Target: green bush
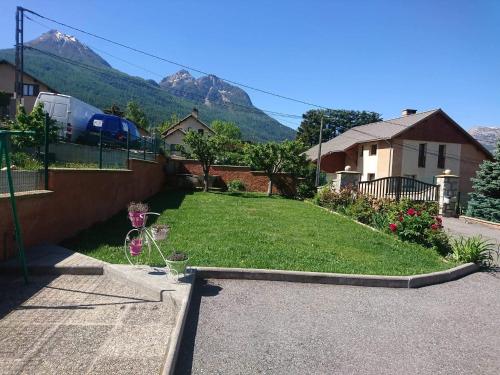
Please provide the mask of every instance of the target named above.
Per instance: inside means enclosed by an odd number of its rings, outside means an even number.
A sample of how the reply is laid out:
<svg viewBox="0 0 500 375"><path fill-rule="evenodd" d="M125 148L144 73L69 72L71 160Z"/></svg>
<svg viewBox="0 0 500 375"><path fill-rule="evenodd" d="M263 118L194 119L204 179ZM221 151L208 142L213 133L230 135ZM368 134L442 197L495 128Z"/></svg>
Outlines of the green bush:
<svg viewBox="0 0 500 375"><path fill-rule="evenodd" d="M411 207L407 210L399 213L396 221L389 224L390 230L398 236L401 240L420 244L427 247L440 246L439 251L441 252L445 252L446 243L448 243L446 234L442 230L442 220L440 217L432 215L427 211L419 211Z"/></svg>
<svg viewBox="0 0 500 375"><path fill-rule="evenodd" d="M311 185L306 183L299 183L297 187L296 194L296 198L301 200L314 197L315 193L316 190L314 186L311 187Z"/></svg>
<svg viewBox="0 0 500 375"><path fill-rule="evenodd" d="M493 245L492 243L485 240L479 236L476 236L468 238L460 237L460 238L452 240L451 246L452 250L450 257L454 260L461 262L467 263L471 262L481 264L487 264L492 261Z"/></svg>
<svg viewBox="0 0 500 375"><path fill-rule="evenodd" d="M361 194L352 189L346 188L338 192L332 191L327 186L314 197L315 203L319 205L346 215L360 222L371 226L383 232L394 232L401 240L415 243L436 249L441 255L447 255L451 250L448 236L442 229L441 218L437 216L439 205L435 202L418 202L407 200L396 201L384 198L376 198Z"/></svg>
<svg viewBox="0 0 500 375"><path fill-rule="evenodd" d="M241 180L236 179L229 182L227 185L230 192L239 192L247 190L244 184Z"/></svg>
<svg viewBox="0 0 500 375"><path fill-rule="evenodd" d="M30 155L26 153L22 152L15 152L10 155L10 159L11 165L15 165L18 169L33 170L37 170L43 168L43 163L38 160Z"/></svg>

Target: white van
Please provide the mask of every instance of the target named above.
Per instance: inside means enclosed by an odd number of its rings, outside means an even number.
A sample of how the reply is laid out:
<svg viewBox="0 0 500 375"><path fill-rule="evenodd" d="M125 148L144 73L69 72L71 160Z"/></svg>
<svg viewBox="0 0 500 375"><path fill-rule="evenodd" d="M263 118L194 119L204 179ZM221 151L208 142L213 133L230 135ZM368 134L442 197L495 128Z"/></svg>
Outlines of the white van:
<svg viewBox="0 0 500 375"><path fill-rule="evenodd" d="M41 101L44 105L44 109L52 119L57 121L60 128L60 136L68 141L74 142L86 132L88 122L91 117L96 114L104 113L99 109L71 96L46 92L40 92L35 102L35 106Z"/></svg>

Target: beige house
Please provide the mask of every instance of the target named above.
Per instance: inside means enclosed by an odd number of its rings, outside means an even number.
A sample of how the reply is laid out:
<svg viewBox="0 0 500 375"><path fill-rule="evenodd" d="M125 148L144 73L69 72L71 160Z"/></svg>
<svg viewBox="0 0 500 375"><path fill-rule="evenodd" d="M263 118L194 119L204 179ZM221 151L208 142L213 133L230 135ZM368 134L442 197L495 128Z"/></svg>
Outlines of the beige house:
<svg viewBox="0 0 500 375"><path fill-rule="evenodd" d="M0 93L6 93L10 98L10 104L6 107L0 107L0 115L4 115L12 118L15 116L16 108L16 103L14 98L15 86L15 66L7 60L0 60ZM36 99L39 92L47 92L58 93L58 92L36 78L30 75L25 72L23 78L23 92L22 103L28 113L32 111Z"/></svg>
<svg viewBox="0 0 500 375"><path fill-rule="evenodd" d="M466 193L471 191L472 185L470 179L474 177L479 165L483 160L492 158L491 154L476 140L462 128L441 109L417 113L417 110L405 109L401 117L356 127L322 144L320 169L326 173L329 180L335 178L335 173L344 170L346 166L361 173L361 181L365 181L394 176L403 176L429 183L435 183L434 177L449 169L452 174L460 176L459 185L460 192ZM309 159L316 163L318 158L318 144L306 152Z"/></svg>
<svg viewBox="0 0 500 375"><path fill-rule="evenodd" d="M184 138L188 131L190 130L204 134L214 134L214 131L207 125L201 121L198 117L198 110L194 107L192 113L172 126L161 135L171 152L175 152L177 145L184 145Z"/></svg>

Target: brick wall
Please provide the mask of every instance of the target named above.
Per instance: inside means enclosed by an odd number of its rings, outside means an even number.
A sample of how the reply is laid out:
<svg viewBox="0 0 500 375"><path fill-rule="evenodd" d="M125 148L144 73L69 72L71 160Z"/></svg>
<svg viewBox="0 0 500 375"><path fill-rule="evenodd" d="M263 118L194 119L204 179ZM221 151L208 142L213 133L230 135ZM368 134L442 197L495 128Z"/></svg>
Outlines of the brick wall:
<svg viewBox="0 0 500 375"><path fill-rule="evenodd" d="M50 169L49 174L49 191L44 191L28 193L18 193L16 200L25 246L28 247L42 243L57 243L100 221L104 221L125 208L130 201L138 201L147 199L161 190L165 183L166 177L163 168L166 159L160 157L157 162L153 162L131 159L129 164L130 170L108 170ZM10 204L7 194L1 194L0 199L0 260L12 256L15 252L14 232Z"/></svg>
<svg viewBox="0 0 500 375"><path fill-rule="evenodd" d="M247 166L212 166L210 170L210 175L219 176L223 189L231 180L241 180L245 185L247 191L256 192L267 192L269 179L263 172L253 171ZM171 174L184 174L203 175L201 164L197 161L193 160L171 160L172 165L168 168ZM296 188L296 184L292 176L288 174L277 174L273 180L273 193L289 196L295 195Z"/></svg>

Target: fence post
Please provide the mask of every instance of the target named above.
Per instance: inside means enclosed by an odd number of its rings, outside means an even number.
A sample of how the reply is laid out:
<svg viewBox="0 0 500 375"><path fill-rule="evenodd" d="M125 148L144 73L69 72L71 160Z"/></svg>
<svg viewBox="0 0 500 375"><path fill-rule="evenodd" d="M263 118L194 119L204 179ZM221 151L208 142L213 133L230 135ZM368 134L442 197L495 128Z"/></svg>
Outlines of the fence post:
<svg viewBox="0 0 500 375"><path fill-rule="evenodd" d="M400 200L402 184L402 178L398 176L396 180L396 196L395 198L398 203Z"/></svg>
<svg viewBox="0 0 500 375"><path fill-rule="evenodd" d="M145 137L142 138L143 152L143 159L146 160L146 144Z"/></svg>
<svg viewBox="0 0 500 375"><path fill-rule="evenodd" d="M99 139L99 169L102 169L102 146L103 148L102 141L102 126L101 124Z"/></svg>
<svg viewBox="0 0 500 375"><path fill-rule="evenodd" d="M458 197L459 183L459 176L455 175L452 175L450 170L446 170L444 174L436 176L436 182L439 187L439 197L438 201L439 207L439 214L445 217L452 217L457 215L456 206Z"/></svg>
<svg viewBox="0 0 500 375"><path fill-rule="evenodd" d="M127 130L127 138L126 142L127 152L127 162L126 160L127 169L129 169L129 165L130 151L130 134Z"/></svg>
<svg viewBox="0 0 500 375"><path fill-rule="evenodd" d="M156 161L157 152L157 148L156 135L155 136L153 139L153 149L154 157L154 161Z"/></svg>
<svg viewBox="0 0 500 375"><path fill-rule="evenodd" d="M49 176L48 172L49 158L48 160L49 146L49 117L48 113L45 113L44 120L44 190L48 190L49 185L48 180Z"/></svg>

